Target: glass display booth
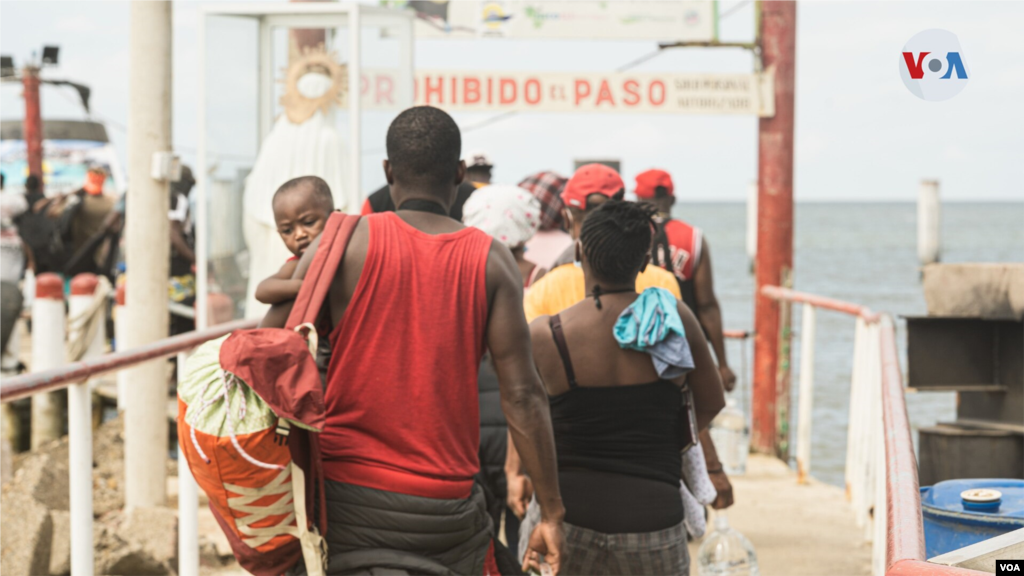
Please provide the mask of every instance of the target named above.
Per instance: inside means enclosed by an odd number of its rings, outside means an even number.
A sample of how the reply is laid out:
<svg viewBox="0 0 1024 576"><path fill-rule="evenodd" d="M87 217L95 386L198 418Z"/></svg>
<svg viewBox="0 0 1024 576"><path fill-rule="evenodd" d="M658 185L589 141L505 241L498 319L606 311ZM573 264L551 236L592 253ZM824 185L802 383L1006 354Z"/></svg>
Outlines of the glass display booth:
<svg viewBox="0 0 1024 576"><path fill-rule="evenodd" d="M366 195L385 183L381 167L387 126L396 114L413 104L413 13L357 3L279 3L204 5L200 8L198 121L195 202L197 327L237 317L261 317L265 309L253 300L254 285L280 268L290 255L276 231L270 202L275 189L287 180L304 175L318 175L330 185L337 209L357 214ZM350 97L352 87L358 87L359 98Z"/></svg>

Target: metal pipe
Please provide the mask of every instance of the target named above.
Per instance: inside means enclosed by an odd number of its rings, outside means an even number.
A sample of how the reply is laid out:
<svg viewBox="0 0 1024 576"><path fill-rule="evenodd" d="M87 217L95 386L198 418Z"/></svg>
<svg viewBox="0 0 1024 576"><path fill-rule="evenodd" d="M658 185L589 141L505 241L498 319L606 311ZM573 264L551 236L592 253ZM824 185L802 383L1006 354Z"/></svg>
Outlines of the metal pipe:
<svg viewBox="0 0 1024 576"><path fill-rule="evenodd" d="M167 0L131 3L130 52L130 98L128 132L132 144L129 148L129 182L125 237L127 272L126 306L127 324L126 344L133 347L158 341L168 335L167 285L169 274L169 192L167 180L154 178L151 169L155 154L171 152L172 68L172 3ZM166 447L168 430L166 417L167 377L163 362L152 362L129 367L132 384L126 391L125 430L125 508L159 506L166 502Z"/></svg>
<svg viewBox="0 0 1024 576"><path fill-rule="evenodd" d="M888 518L888 527L886 543L886 569L890 568L900 560L925 560L925 553L920 495L916 460L909 421L906 410L903 386L897 353L895 329L891 318L884 316L881 321L880 340L880 350L882 365L883 416L885 433L886 475L887 486L890 496L887 508Z"/></svg>
<svg viewBox="0 0 1024 576"><path fill-rule="evenodd" d="M814 368L815 348L815 332L816 322L814 305L804 302L802 309L802 328L800 336L801 346L801 358L799 384L798 431L797 444L797 457L798 483L806 483L810 474L812 429Z"/></svg>
<svg viewBox="0 0 1024 576"><path fill-rule="evenodd" d="M350 156L350 193L344 194L345 198L362 198L361 187L361 100L360 96L361 76L361 30L360 5L357 1L349 4L348 21L349 42L348 75L348 93L350 140L349 144ZM353 206L345 206L344 211L351 214L357 214L361 208L358 202Z"/></svg>
<svg viewBox="0 0 1024 576"><path fill-rule="evenodd" d="M70 567L73 575L91 574L94 566L93 535L92 452L92 407L90 387L88 381L68 386L69 496L70 520ZM98 277L90 273L75 275L70 284L69 318L74 319L88 313L93 304L99 283ZM98 318L95 322L90 341L85 345L82 360L102 356L105 344L105 318ZM78 323L80 332L69 333L69 344L79 339L90 338L88 323ZM98 314L105 316L105 300Z"/></svg>
<svg viewBox="0 0 1024 576"><path fill-rule="evenodd" d="M64 343L65 339L65 317L63 283L61 277L51 273L44 273L37 276L36 295L33 305L32 356L31 368L35 371L43 371L55 368L66 363ZM59 438L62 432L62 395L57 393L39 395L32 398L31 419L30 446L34 450L46 443ZM19 377L6 379L0 393L6 392L11 387L10 383Z"/></svg>
<svg viewBox="0 0 1024 576"><path fill-rule="evenodd" d="M770 2L764 4L759 33L765 70L774 74L775 113L773 117L759 119L758 170L758 229L755 306L755 349L752 448L758 452L778 454L780 449L779 397L788 397L789 381L786 371L779 371L779 365L788 365L788 325L783 325L779 307L759 291L764 285L790 285L793 262L793 169L796 2Z"/></svg>
<svg viewBox="0 0 1024 576"><path fill-rule="evenodd" d="M67 364L51 369L29 373L5 379L0 391L0 402L6 403L44 392L61 389L72 383L80 382L92 377L119 370L150 360L170 357L180 352L192 349L207 341L221 337L233 331L257 328L259 319L247 319L218 325L205 330L190 332L134 348L109 354L93 359ZM161 422L166 417L161 411ZM139 386L136 381L130 387Z"/></svg>
<svg viewBox="0 0 1024 576"><path fill-rule="evenodd" d="M870 323L875 322L880 319L880 314L874 312L867 307L839 300L798 291L773 285L768 285L760 289L761 295L770 299L811 304L818 308L822 308L861 317Z"/></svg>
<svg viewBox="0 0 1024 576"><path fill-rule="evenodd" d="M198 486L191 472L179 439L179 445L177 453L178 485L178 568L177 572L179 576L198 576L200 563L199 554L198 531ZM177 354L178 375L180 379L185 372L185 366L188 354L183 352Z"/></svg>
<svg viewBox="0 0 1024 576"><path fill-rule="evenodd" d="M41 107L39 87L40 83L39 73L40 69L33 65L24 67L22 72L23 88L23 95L25 103L25 117L23 125L23 135L26 147L28 170L30 174L37 175L40 179L40 193L44 190L44 176L42 163L43 157L43 128L41 116Z"/></svg>

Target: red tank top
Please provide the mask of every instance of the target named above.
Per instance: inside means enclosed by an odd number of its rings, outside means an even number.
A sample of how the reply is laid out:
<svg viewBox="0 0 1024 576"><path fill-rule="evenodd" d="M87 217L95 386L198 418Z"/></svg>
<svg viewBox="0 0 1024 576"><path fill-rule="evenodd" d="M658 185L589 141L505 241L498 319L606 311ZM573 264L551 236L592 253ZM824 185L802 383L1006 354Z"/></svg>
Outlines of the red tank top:
<svg viewBox="0 0 1024 576"><path fill-rule="evenodd" d="M431 235L412 227L390 212L365 216L370 234L365 266L343 318L331 335L332 355L328 370L326 396L327 420L320 440L327 479L393 492L435 498L462 498L470 496L474 474L478 471L479 419L477 377L484 346L487 319L486 266L492 238L472 227L454 233Z"/></svg>
<svg viewBox="0 0 1024 576"><path fill-rule="evenodd" d="M668 260L671 265L670 271L681 281L691 280L701 257L702 249L702 233L700 229L680 220L672 219L665 224L665 230L671 254Z"/></svg>

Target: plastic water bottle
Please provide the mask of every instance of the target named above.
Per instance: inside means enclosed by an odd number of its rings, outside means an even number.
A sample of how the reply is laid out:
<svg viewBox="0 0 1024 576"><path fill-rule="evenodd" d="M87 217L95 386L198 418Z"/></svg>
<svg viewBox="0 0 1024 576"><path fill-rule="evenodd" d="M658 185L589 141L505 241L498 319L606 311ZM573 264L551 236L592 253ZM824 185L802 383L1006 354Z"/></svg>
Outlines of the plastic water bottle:
<svg viewBox="0 0 1024 576"><path fill-rule="evenodd" d="M743 411L738 408L735 399L728 397L726 405L711 423L710 433L725 473L730 476L745 474L746 463L749 450L750 434Z"/></svg>
<svg viewBox="0 0 1024 576"><path fill-rule="evenodd" d="M699 576L759 576L759 570L755 551L749 540L739 532L729 526L725 512L720 511L716 513L714 531L706 535L699 549L697 562Z"/></svg>

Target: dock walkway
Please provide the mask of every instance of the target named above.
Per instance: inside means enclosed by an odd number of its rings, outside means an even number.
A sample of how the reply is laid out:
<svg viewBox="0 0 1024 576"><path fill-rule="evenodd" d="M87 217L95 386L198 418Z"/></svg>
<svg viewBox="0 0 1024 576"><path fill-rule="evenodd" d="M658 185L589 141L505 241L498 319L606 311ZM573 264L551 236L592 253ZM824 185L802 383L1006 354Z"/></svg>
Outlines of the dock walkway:
<svg viewBox="0 0 1024 576"><path fill-rule="evenodd" d="M795 472L779 460L772 457L750 454L746 475L730 478L734 488L735 505L727 510L730 524L750 539L757 552L761 576L866 576L870 574L871 544L864 541L864 530L856 527L853 513L846 500L842 489L811 479L808 484L798 486ZM697 576L696 555L700 543L692 543L690 547L691 557L691 574Z"/></svg>

